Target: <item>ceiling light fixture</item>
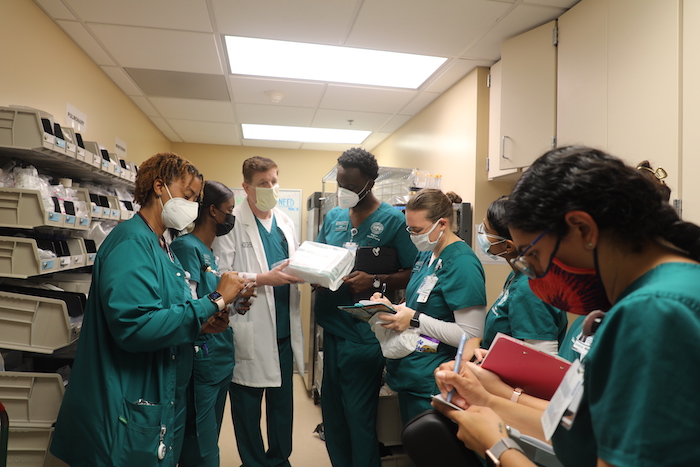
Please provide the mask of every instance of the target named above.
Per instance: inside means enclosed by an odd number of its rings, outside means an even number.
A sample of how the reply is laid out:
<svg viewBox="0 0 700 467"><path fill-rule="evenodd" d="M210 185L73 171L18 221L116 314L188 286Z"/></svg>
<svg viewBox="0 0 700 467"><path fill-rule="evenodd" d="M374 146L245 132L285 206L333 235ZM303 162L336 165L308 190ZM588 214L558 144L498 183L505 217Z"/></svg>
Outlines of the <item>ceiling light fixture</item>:
<svg viewBox="0 0 700 467"><path fill-rule="evenodd" d="M416 89L424 83L448 58L345 47L230 36L225 36L225 40L231 73L235 74L323 81Z"/></svg>
<svg viewBox="0 0 700 467"><path fill-rule="evenodd" d="M242 124L243 138L253 140L265 140L298 142L323 143L360 144L371 134L371 131L338 129L333 129L269 125L249 124Z"/></svg>

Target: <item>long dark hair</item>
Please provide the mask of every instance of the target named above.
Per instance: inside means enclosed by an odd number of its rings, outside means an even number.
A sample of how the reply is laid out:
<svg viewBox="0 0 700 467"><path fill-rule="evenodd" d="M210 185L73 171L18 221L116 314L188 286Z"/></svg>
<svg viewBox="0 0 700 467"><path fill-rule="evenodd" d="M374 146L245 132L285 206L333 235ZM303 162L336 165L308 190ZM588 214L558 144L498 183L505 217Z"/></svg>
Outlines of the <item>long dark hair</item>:
<svg viewBox="0 0 700 467"><path fill-rule="evenodd" d="M510 227L533 233L549 229L555 232L566 228L564 217L567 212L581 210L591 215L600 230L612 234L620 245L629 245L632 251L640 252L645 241L662 239L683 251L692 259L700 260L700 226L680 220L676 211L666 200L654 182L619 159L600 150L579 146L570 146L552 150L539 157L517 182L507 204L507 218Z"/></svg>
<svg viewBox="0 0 700 467"><path fill-rule="evenodd" d="M203 192L203 199L199 206L199 211L197 220L195 221L195 225L199 225L201 223L208 212L211 205L220 208L221 204L232 198L234 195L232 191L222 183L211 180L207 180L204 185Z"/></svg>
<svg viewBox="0 0 700 467"><path fill-rule="evenodd" d="M512 238L508 228L508 220L506 214L506 208L508 197L506 196L502 196L491 203L487 209L486 218L490 226L498 236L511 240Z"/></svg>

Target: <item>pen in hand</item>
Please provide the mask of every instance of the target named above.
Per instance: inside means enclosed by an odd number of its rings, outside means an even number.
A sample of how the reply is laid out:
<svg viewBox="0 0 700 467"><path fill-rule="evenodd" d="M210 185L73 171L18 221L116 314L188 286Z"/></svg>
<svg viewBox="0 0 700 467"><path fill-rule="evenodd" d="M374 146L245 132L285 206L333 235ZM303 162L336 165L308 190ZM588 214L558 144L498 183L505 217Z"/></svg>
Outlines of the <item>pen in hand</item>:
<svg viewBox="0 0 700 467"><path fill-rule="evenodd" d="M464 348L467 338L467 334L463 333L460 340L457 352L455 359L454 372L458 374L461 363ZM451 402L455 390L454 386L449 392L447 396L447 402Z"/></svg>

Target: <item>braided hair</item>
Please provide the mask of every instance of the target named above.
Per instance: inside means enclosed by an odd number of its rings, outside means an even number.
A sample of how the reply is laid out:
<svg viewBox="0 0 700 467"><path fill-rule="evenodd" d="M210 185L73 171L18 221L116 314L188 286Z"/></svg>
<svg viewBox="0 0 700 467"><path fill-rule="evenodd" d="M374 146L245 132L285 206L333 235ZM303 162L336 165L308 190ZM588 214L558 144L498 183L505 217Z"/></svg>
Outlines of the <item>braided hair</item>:
<svg viewBox="0 0 700 467"><path fill-rule="evenodd" d="M153 183L157 180L161 180L167 185L171 183L176 179L183 180L190 174L201 179L202 181L203 177L192 163L185 159L173 153L160 153L151 157L140 165L135 182L134 197L134 201L142 206L148 205L154 197Z"/></svg>
<svg viewBox="0 0 700 467"><path fill-rule="evenodd" d="M581 210L591 215L600 230L609 233L621 245L628 245L633 252L640 253L645 242L663 240L684 252L691 259L700 260L700 227L680 219L677 213L658 188L658 184L617 158L597 149L580 146L569 146L552 150L539 157L517 182L507 204L507 219L510 227L533 233L549 229L553 231L566 231L564 216L568 211Z"/></svg>

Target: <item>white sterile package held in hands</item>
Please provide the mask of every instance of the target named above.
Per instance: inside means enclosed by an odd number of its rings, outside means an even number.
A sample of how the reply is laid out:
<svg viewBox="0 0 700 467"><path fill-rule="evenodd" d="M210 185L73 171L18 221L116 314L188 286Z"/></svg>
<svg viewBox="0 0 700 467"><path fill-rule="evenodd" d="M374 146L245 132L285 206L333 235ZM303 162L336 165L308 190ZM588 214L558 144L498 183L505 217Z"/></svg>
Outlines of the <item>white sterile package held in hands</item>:
<svg viewBox="0 0 700 467"><path fill-rule="evenodd" d="M351 272L354 265L354 255L348 249L305 240L290 258L290 264L284 269L285 273L296 276L312 284L317 284L336 292L343 282L342 278L346 276Z"/></svg>
<svg viewBox="0 0 700 467"><path fill-rule="evenodd" d="M398 359L406 357L415 351L420 337L418 329L413 328L409 328L401 332L388 329L381 325L389 322L379 318L379 312L370 318L369 322L371 329L375 334L380 344L383 356L392 359Z"/></svg>

